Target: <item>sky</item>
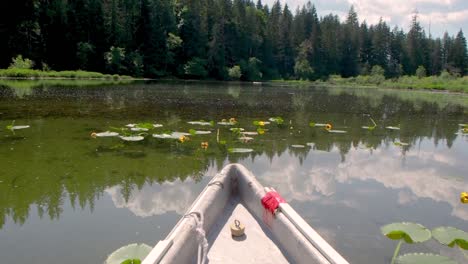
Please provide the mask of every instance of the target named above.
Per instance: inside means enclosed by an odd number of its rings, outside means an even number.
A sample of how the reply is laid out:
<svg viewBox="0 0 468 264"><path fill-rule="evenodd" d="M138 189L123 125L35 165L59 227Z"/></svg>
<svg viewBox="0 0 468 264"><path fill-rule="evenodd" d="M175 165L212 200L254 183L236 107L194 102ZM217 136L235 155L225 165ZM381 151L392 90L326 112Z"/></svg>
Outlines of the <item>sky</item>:
<svg viewBox="0 0 468 264"><path fill-rule="evenodd" d="M366 20L368 24L377 24L381 16L389 25L403 27L407 32L414 12L417 11L419 15L419 19L426 32L430 32L433 37L441 37L446 30L450 35L456 35L461 28L466 36L468 33L468 0L310 0L315 6L320 17L332 13L337 15L344 20L351 5L353 4L361 22ZM294 12L298 6L304 5L309 0L279 0L283 5L287 3L291 10ZM261 2L270 6L277 0L263 0Z"/></svg>

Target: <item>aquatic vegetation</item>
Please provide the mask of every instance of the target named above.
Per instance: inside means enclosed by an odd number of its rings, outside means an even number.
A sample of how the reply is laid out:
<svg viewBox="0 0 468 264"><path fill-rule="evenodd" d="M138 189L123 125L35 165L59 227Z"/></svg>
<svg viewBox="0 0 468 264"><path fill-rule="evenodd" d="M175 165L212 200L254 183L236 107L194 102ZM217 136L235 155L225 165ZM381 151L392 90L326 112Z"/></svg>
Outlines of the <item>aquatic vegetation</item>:
<svg viewBox="0 0 468 264"><path fill-rule="evenodd" d="M237 131L242 132L246 130L243 128L230 128L230 131L235 132Z"/></svg>
<svg viewBox="0 0 468 264"><path fill-rule="evenodd" d="M151 252L152 248L145 244L138 244L134 243L136 244L131 244L120 248L109 255L104 264L126 264L135 263L133 264L139 263Z"/></svg>
<svg viewBox="0 0 468 264"><path fill-rule="evenodd" d="M399 240L394 252L391 263L408 264L438 264L442 263L449 264L456 264L456 262L447 257L428 253L412 253L398 256L401 246L405 242L409 244L425 242L433 238L441 244L446 246L453 247L456 245L461 249L468 250L468 233L452 227L440 227L436 228L431 231L420 224L414 223L392 223L381 228L382 234L393 240Z"/></svg>
<svg viewBox="0 0 468 264"><path fill-rule="evenodd" d="M387 126L386 129L393 130L400 130L400 127L398 126Z"/></svg>
<svg viewBox="0 0 468 264"><path fill-rule="evenodd" d="M320 123L310 122L309 125L311 127L325 127L328 125L326 124Z"/></svg>
<svg viewBox="0 0 468 264"><path fill-rule="evenodd" d="M325 126L325 129L329 131L332 130L333 126L330 124L328 122Z"/></svg>
<svg viewBox="0 0 468 264"><path fill-rule="evenodd" d="M398 141L395 141L394 144L395 146L406 147L404 146L409 146L409 143L402 142Z"/></svg>
<svg viewBox="0 0 468 264"><path fill-rule="evenodd" d="M271 122L265 121L253 121L253 125L254 125L258 127L263 127L263 126L271 124Z"/></svg>
<svg viewBox="0 0 468 264"><path fill-rule="evenodd" d="M215 122L213 121L207 122L203 120L198 120L200 121L190 121L186 123L193 125L208 126L214 126Z"/></svg>
<svg viewBox="0 0 468 264"><path fill-rule="evenodd" d="M347 131L341 130L335 130L329 129L331 130L326 130L330 133L339 134L343 134L347 133Z"/></svg>
<svg viewBox="0 0 468 264"><path fill-rule="evenodd" d="M178 140L180 143L183 143L189 140L189 138L187 136L183 135L179 137Z"/></svg>
<svg viewBox="0 0 468 264"><path fill-rule="evenodd" d="M253 149L245 148L229 148L228 151L230 153L250 153L254 151Z"/></svg>
<svg viewBox="0 0 468 264"><path fill-rule="evenodd" d="M440 243L442 244L453 248L456 244L459 248L466 250L468 250L468 234L464 231L457 229L453 227L439 227L432 230L432 234L434 238L435 239Z"/></svg>
<svg viewBox="0 0 468 264"><path fill-rule="evenodd" d="M114 137L119 136L119 133L115 132L106 131L104 132L96 133L94 131L91 135L91 137L95 138L98 137Z"/></svg>
<svg viewBox="0 0 468 264"><path fill-rule="evenodd" d="M462 192L460 195L460 201L465 204L468 204L468 193L466 192Z"/></svg>
<svg viewBox="0 0 468 264"><path fill-rule="evenodd" d="M160 134L153 134L152 137L162 139L179 139L183 136L188 136L192 135L189 133L179 132L174 132L166 131Z"/></svg>
<svg viewBox="0 0 468 264"><path fill-rule="evenodd" d="M269 118L269 121L275 123L279 126L282 126L284 124L284 120L283 118L278 116L279 117L275 117Z"/></svg>
<svg viewBox="0 0 468 264"><path fill-rule="evenodd" d="M258 130L257 132L252 132L246 131L248 132L241 132L242 135L247 136L254 136L259 135L259 134Z"/></svg>
<svg viewBox="0 0 468 264"><path fill-rule="evenodd" d="M266 131L266 130L260 127L256 129L258 130L257 131L258 135L264 135Z"/></svg>
<svg viewBox="0 0 468 264"><path fill-rule="evenodd" d="M31 127L28 125L15 125L15 120L13 120L11 124L6 126L6 129L11 131L24 129L29 128Z"/></svg>
<svg viewBox="0 0 468 264"><path fill-rule="evenodd" d="M303 145L291 145L292 148L304 148L307 146Z"/></svg>
<svg viewBox="0 0 468 264"><path fill-rule="evenodd" d="M125 141L132 142L136 142L141 141L145 139L143 136L139 135L134 135L136 136L120 136L121 139Z"/></svg>
<svg viewBox="0 0 468 264"><path fill-rule="evenodd" d="M233 120L227 121L229 120L224 119L223 118L221 122L218 122L218 125L227 126L232 126L237 124L237 120L236 122L235 119ZM231 122L231 121L235 121L235 122Z"/></svg>
<svg viewBox="0 0 468 264"><path fill-rule="evenodd" d="M375 129L377 126L376 122L374 121L372 117L369 116L369 118L373 124L372 126L362 126L363 129L366 129L370 131L376 130Z"/></svg>
<svg viewBox="0 0 468 264"><path fill-rule="evenodd" d="M130 128L131 131L138 132L145 132L149 131L149 129L140 127L134 127Z"/></svg>
<svg viewBox="0 0 468 264"><path fill-rule="evenodd" d="M164 126L161 124L153 124L154 129L155 128L159 128Z"/></svg>
<svg viewBox="0 0 468 264"><path fill-rule="evenodd" d="M254 140L255 139L251 137L247 137L244 136L242 137L237 138L242 142L245 143L247 143Z"/></svg>
<svg viewBox="0 0 468 264"><path fill-rule="evenodd" d="M207 135L212 133L212 131L208 131L198 130L196 132L195 130L195 135Z"/></svg>
<svg viewBox="0 0 468 264"><path fill-rule="evenodd" d="M201 148L205 150L208 149L209 145L209 143L207 142L201 142Z"/></svg>

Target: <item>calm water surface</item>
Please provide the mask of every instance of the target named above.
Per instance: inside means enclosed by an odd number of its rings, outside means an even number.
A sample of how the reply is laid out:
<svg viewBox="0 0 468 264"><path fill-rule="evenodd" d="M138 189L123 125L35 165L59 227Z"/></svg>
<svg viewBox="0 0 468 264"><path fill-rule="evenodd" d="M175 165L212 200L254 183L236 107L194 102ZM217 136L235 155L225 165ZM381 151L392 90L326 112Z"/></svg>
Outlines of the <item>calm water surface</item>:
<svg viewBox="0 0 468 264"><path fill-rule="evenodd" d="M165 237L206 184L223 166L231 162L242 163L255 173L264 185L276 188L297 211L352 263L389 263L395 244L380 234L380 226L397 221L418 222L430 228L449 225L468 231L468 206L460 203L459 193L468 190L468 136L459 133L459 123L468 123L468 96L406 91L278 87L216 83L145 83L98 85L85 84L71 88L68 83L8 82L0 86L0 254L2 263L68 263L72 264L102 263L108 254L122 246L136 241L153 245ZM129 143L116 138L91 138L90 133L141 122L161 123L165 126L149 132L160 133L167 130L186 132L190 129L212 130L213 134L192 136L190 141L181 144L171 140L159 140L149 136L143 142ZM199 127L186 123L195 120L219 121L235 117L239 122L238 126L254 132L253 120L265 120L275 116L282 116L288 126L267 125L267 132L248 143L241 142L225 126ZM402 252L434 252L449 256L462 263L466 260L459 251L440 247L434 241L417 246L404 246ZM311 121L318 123L330 123L347 134L330 134L321 127L308 127ZM12 132L4 128L14 120L16 125L31 125L29 129ZM248 154L229 153L226 149L234 147L252 148L255 152ZM379 126L372 132L361 127L372 125L369 114ZM215 143L217 128L227 147ZM200 142L210 142L207 150L201 149ZM385 126L400 126L401 130L387 130ZM409 146L398 146L394 142L405 142ZM295 148L291 146L304 144L305 148Z"/></svg>

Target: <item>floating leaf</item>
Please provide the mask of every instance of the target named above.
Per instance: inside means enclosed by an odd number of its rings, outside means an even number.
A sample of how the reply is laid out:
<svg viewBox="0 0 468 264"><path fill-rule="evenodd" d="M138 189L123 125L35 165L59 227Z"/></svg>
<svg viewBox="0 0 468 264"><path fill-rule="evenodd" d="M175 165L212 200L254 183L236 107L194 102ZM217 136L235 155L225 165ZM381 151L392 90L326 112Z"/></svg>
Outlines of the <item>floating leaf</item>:
<svg viewBox="0 0 468 264"><path fill-rule="evenodd" d="M141 127L134 127L130 128L131 131L136 132L145 132L149 130L149 129Z"/></svg>
<svg viewBox="0 0 468 264"><path fill-rule="evenodd" d="M330 133L340 134L344 134L348 132L347 131L341 130L326 130Z"/></svg>
<svg viewBox="0 0 468 264"><path fill-rule="evenodd" d="M196 132L195 130L195 135L205 135L213 133L210 131L201 131L197 130Z"/></svg>
<svg viewBox="0 0 468 264"><path fill-rule="evenodd" d="M105 131L107 132L95 133L96 138L97 137L114 137L119 135L119 133L115 132Z"/></svg>
<svg viewBox="0 0 468 264"><path fill-rule="evenodd" d="M381 228L382 234L393 240L398 240L403 239L407 243L418 243L426 241L431 238L431 233L428 229L421 225L416 223L392 223Z"/></svg>
<svg viewBox="0 0 468 264"><path fill-rule="evenodd" d="M386 129L393 130L400 130L400 127L392 126L387 126Z"/></svg>
<svg viewBox="0 0 468 264"><path fill-rule="evenodd" d="M249 142L255 139L251 137L239 137L238 139L243 142Z"/></svg>
<svg viewBox="0 0 468 264"><path fill-rule="evenodd" d="M240 134L247 136L252 136L259 135L259 133L257 132L243 132Z"/></svg>
<svg viewBox="0 0 468 264"><path fill-rule="evenodd" d="M140 141L144 140L144 137L142 136L121 136L120 138L125 141L134 142Z"/></svg>
<svg viewBox="0 0 468 264"><path fill-rule="evenodd" d="M218 122L218 125L228 126L232 126L237 124L235 123L227 122L225 121L221 121L223 122Z"/></svg>
<svg viewBox="0 0 468 264"><path fill-rule="evenodd" d="M122 247L115 251L110 255L109 255L104 264L112 264L133 263L127 261L132 260L142 260L151 252L152 248L149 246L145 244L138 244L134 243L136 244L132 244ZM134 262L137 263L139 262Z"/></svg>
<svg viewBox="0 0 468 264"><path fill-rule="evenodd" d="M399 264L456 264L458 263L454 261L447 257L439 255L424 253L413 253L409 254L403 255L397 258L396 263Z"/></svg>
<svg viewBox="0 0 468 264"><path fill-rule="evenodd" d="M305 148L305 146L303 145L291 145L292 148Z"/></svg>
<svg viewBox="0 0 468 264"><path fill-rule="evenodd" d="M256 129L258 130L257 131L258 135L262 135L265 134L266 130L260 127Z"/></svg>
<svg viewBox="0 0 468 264"><path fill-rule="evenodd" d="M242 132L246 130L243 128L230 128L230 131L235 132L237 131Z"/></svg>
<svg viewBox="0 0 468 264"><path fill-rule="evenodd" d="M141 264L141 260L139 259L128 259L126 260L120 264Z"/></svg>
<svg viewBox="0 0 468 264"><path fill-rule="evenodd" d="M435 239L442 244L450 247L454 247L456 245L463 249L468 250L468 234L464 231L457 229L453 227L439 227L432 230L432 234Z"/></svg>
<svg viewBox="0 0 468 264"><path fill-rule="evenodd" d="M266 121L253 121L253 125L258 126L263 126L271 124L270 122Z"/></svg>
<svg viewBox="0 0 468 264"><path fill-rule="evenodd" d="M129 124L125 125L126 127L131 128L136 127L137 124Z"/></svg>
<svg viewBox="0 0 468 264"><path fill-rule="evenodd" d="M284 124L284 119L281 117L273 117L268 119L270 120L268 121L276 123L277 125L281 125Z"/></svg>
<svg viewBox="0 0 468 264"><path fill-rule="evenodd" d="M19 130L29 128L31 127L28 125L18 125L16 126L12 126L8 129L13 130Z"/></svg>
<svg viewBox="0 0 468 264"><path fill-rule="evenodd" d="M254 151L253 149L243 148L230 148L229 147L228 152L233 153L250 153Z"/></svg>
<svg viewBox="0 0 468 264"><path fill-rule="evenodd" d="M468 124L459 124L460 127L464 128L468 128Z"/></svg>
<svg viewBox="0 0 468 264"><path fill-rule="evenodd" d="M196 136L196 130L192 129L189 130L190 135L194 136L195 134Z"/></svg>
<svg viewBox="0 0 468 264"><path fill-rule="evenodd" d="M312 122L310 122L309 125L311 127L315 127L316 125L316 123Z"/></svg>
<svg viewBox="0 0 468 264"><path fill-rule="evenodd" d="M152 135L154 138L165 139L178 139L183 136L190 136L190 134L189 133L179 132L173 132L171 133L154 134Z"/></svg>
<svg viewBox="0 0 468 264"><path fill-rule="evenodd" d="M362 126L362 128L367 130L371 131L375 130L376 126L370 126L372 127L368 126Z"/></svg>
<svg viewBox="0 0 468 264"><path fill-rule="evenodd" d="M155 128L159 128L164 126L161 124L153 124L154 129Z"/></svg>
<svg viewBox="0 0 468 264"><path fill-rule="evenodd" d="M399 142L401 141L396 141L395 140L394 145L399 146L409 146L409 143Z"/></svg>
<svg viewBox="0 0 468 264"><path fill-rule="evenodd" d="M191 121L187 123L193 125L208 126L212 126L212 123L211 122L207 122L202 120L200 121Z"/></svg>
<svg viewBox="0 0 468 264"><path fill-rule="evenodd" d="M136 124L135 128L146 129L146 131L155 127L154 126L152 123L139 123L137 124ZM142 131L144 131L143 129Z"/></svg>

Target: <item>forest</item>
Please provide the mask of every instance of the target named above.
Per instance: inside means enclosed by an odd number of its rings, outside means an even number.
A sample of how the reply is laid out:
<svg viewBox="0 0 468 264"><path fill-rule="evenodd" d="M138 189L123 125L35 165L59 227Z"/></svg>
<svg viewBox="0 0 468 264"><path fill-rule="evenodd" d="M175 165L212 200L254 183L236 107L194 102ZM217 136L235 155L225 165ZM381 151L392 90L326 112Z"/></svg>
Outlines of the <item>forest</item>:
<svg viewBox="0 0 468 264"><path fill-rule="evenodd" d="M462 30L453 36L446 33L441 37L433 37L423 29L415 12L408 32L399 27L392 28L383 20L374 25L359 22L358 15L352 6L344 22L335 14L319 17L313 4L309 2L297 10L293 10L277 1L270 7L259 2L247 0L25 0L21 1L1 1L0 6L0 68L7 68L18 55L33 61L32 68L44 70L82 70L153 78L170 77L197 79L240 80L248 81L280 79L291 80L325 80L332 75L339 75L344 78L370 74L374 71L379 71L387 78L396 78L407 75L439 75L443 73L455 76L465 76L468 72L468 57L466 40Z"/></svg>

